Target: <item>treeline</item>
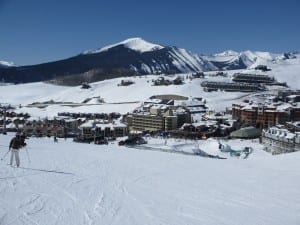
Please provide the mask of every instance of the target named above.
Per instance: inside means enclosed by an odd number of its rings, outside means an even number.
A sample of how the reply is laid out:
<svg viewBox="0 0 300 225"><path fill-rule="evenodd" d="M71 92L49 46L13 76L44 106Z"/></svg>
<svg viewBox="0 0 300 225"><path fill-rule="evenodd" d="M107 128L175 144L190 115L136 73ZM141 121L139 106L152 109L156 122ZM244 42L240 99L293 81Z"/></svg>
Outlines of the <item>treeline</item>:
<svg viewBox="0 0 300 225"><path fill-rule="evenodd" d="M135 71L134 71L127 69L122 68L108 69L103 69L101 68L97 69L93 69L87 72L78 74L74 74L66 76L60 77L56 77L53 79L47 82L52 83L57 85L72 86L76 86L80 85L84 83L90 83L100 81L107 79L109 79L121 77L130 77L139 75L140 74Z"/></svg>

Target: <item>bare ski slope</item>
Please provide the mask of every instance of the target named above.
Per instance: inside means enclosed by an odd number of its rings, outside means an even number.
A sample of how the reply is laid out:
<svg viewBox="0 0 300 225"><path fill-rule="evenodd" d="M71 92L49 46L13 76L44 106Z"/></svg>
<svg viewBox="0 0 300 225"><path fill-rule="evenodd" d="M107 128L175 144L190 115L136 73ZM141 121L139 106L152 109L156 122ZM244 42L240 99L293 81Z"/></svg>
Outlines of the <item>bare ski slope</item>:
<svg viewBox="0 0 300 225"><path fill-rule="evenodd" d="M149 225L157 224L170 225L202 224L209 225L251 225L255 224L266 225L300 225L300 192L299 167L300 153L294 153L273 157L262 152L260 148L255 148L254 153L247 160L233 159L221 160L167 153L129 149L112 144L101 146L74 143L69 140L60 140L55 144L52 139L44 138L38 139L32 138L28 140L29 159L25 150L21 150L21 163L23 168L13 168L7 165L8 156L4 161L0 161L0 225L89 225L93 224L136 225L144 224ZM2 157L6 151L11 135L6 136L0 135L0 153ZM247 141L242 142L233 142L235 149L251 143ZM204 145L204 149L215 145Z"/></svg>

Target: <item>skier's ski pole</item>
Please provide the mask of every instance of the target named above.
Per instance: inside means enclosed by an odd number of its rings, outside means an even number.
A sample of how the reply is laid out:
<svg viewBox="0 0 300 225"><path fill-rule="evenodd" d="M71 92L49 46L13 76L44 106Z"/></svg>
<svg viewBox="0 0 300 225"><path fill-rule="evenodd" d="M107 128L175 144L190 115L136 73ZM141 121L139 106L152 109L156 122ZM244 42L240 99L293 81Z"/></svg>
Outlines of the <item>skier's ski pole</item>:
<svg viewBox="0 0 300 225"><path fill-rule="evenodd" d="M5 156L6 157L10 150L8 150L1 159L2 160L4 160Z"/></svg>
<svg viewBox="0 0 300 225"><path fill-rule="evenodd" d="M29 154L27 147L25 147L25 151L26 151L29 163L31 163L30 157Z"/></svg>

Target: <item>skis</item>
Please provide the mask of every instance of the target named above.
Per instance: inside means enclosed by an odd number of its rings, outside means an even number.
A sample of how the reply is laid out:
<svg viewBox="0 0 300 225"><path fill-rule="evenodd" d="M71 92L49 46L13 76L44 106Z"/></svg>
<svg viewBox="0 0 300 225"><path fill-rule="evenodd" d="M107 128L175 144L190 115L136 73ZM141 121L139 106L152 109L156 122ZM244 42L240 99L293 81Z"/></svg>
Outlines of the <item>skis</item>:
<svg viewBox="0 0 300 225"><path fill-rule="evenodd" d="M30 170L44 172L51 173L55 173L69 175L75 175L74 173L61 171L54 170L40 169L36 168L22 167L18 167L18 168Z"/></svg>
<svg viewBox="0 0 300 225"><path fill-rule="evenodd" d="M1 161L5 159L5 158L9 152L11 150L8 150L3 156L1 159Z"/></svg>
<svg viewBox="0 0 300 225"><path fill-rule="evenodd" d="M55 173L69 175L75 175L74 173L62 171L52 170L43 169L33 168L18 166L20 167L14 166L12 166L9 164L6 165L10 165L13 168L18 168L28 170L37 171L51 173Z"/></svg>

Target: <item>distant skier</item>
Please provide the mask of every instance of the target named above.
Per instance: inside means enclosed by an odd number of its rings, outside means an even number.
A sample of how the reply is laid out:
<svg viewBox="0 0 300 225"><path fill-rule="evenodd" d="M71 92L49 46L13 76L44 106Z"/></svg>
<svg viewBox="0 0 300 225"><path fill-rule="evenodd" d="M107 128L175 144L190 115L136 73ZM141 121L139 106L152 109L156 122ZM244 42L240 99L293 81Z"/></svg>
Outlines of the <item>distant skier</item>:
<svg viewBox="0 0 300 225"><path fill-rule="evenodd" d="M219 149L222 149L222 145L219 141Z"/></svg>
<svg viewBox="0 0 300 225"><path fill-rule="evenodd" d="M17 133L15 137L11 140L9 145L9 149L11 152L10 165L12 166L13 164L13 160L15 156L15 159L17 167L21 166L20 165L19 151L22 147L26 146L25 139L25 135L21 135L20 133Z"/></svg>

